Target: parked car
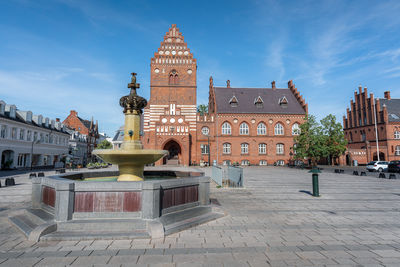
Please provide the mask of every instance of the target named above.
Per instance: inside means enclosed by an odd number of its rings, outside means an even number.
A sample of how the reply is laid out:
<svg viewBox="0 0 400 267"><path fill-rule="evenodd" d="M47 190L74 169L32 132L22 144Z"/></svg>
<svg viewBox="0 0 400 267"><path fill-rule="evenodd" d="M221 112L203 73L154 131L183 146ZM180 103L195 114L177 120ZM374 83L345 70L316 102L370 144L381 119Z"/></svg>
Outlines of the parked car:
<svg viewBox="0 0 400 267"><path fill-rule="evenodd" d="M380 172L384 171L388 169L388 162L384 161L372 161L368 163L366 167L368 171L373 172L371 171L376 171Z"/></svg>
<svg viewBox="0 0 400 267"><path fill-rule="evenodd" d="M398 160L393 160L395 161L391 161L388 165L388 172L400 172L400 161Z"/></svg>

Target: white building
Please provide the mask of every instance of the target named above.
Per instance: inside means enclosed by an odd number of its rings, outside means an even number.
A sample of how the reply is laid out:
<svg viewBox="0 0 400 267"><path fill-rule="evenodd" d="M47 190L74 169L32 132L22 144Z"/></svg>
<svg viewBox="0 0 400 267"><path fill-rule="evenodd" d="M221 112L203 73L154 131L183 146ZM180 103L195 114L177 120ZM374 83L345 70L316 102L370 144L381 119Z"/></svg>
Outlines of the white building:
<svg viewBox="0 0 400 267"><path fill-rule="evenodd" d="M68 154L68 142L69 136L61 122L45 118L41 115L33 115L31 111L22 111L17 109L15 105L9 105L0 99L0 152L1 162L0 169L13 168L20 168L61 166L64 164L60 161Z"/></svg>
<svg viewBox="0 0 400 267"><path fill-rule="evenodd" d="M111 142L112 143L113 149L120 149L124 138L124 126L121 126L116 132L116 133Z"/></svg>
<svg viewBox="0 0 400 267"><path fill-rule="evenodd" d="M80 133L79 131L76 131L67 127L66 126L66 130L70 135L70 137L68 142L69 148L67 161L72 164L85 166L87 164L88 158L88 150L87 152L88 146L88 136Z"/></svg>

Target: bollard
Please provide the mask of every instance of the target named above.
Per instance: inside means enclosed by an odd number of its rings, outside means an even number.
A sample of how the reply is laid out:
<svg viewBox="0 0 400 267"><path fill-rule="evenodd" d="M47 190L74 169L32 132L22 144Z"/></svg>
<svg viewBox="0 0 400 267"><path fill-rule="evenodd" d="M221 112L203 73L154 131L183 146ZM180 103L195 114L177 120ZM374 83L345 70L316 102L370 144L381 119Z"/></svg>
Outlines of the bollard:
<svg viewBox="0 0 400 267"><path fill-rule="evenodd" d="M361 171L360 176L367 176L366 173L367 172Z"/></svg>
<svg viewBox="0 0 400 267"><path fill-rule="evenodd" d="M44 172L40 172L39 174L38 172L38 177L45 177L45 176Z"/></svg>
<svg viewBox="0 0 400 267"><path fill-rule="evenodd" d="M389 177L389 179L396 179L396 175L394 174L390 174Z"/></svg>
<svg viewBox="0 0 400 267"><path fill-rule="evenodd" d="M379 178L386 178L384 173L381 172L379 175Z"/></svg>
<svg viewBox="0 0 400 267"><path fill-rule="evenodd" d="M14 178L6 178L5 182L5 186L14 186L15 185L15 181Z"/></svg>
<svg viewBox="0 0 400 267"><path fill-rule="evenodd" d="M37 177L36 173L30 173L29 178L36 177Z"/></svg>
<svg viewBox="0 0 400 267"><path fill-rule="evenodd" d="M357 175L358 177L358 174L359 176L358 171L354 170L353 173L353 175Z"/></svg>
<svg viewBox="0 0 400 267"><path fill-rule="evenodd" d="M319 197L319 188L318 173L320 173L320 170L318 168L314 168L310 170L309 173L312 173L312 180L313 194L311 194L315 197Z"/></svg>

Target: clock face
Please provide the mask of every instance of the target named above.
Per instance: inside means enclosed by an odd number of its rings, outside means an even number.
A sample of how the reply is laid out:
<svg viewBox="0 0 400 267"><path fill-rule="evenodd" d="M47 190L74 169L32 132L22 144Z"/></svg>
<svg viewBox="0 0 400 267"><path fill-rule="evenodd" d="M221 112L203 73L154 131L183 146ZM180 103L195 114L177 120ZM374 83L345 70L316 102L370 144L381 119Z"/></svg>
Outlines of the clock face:
<svg viewBox="0 0 400 267"><path fill-rule="evenodd" d="M187 72L188 74L192 74L192 70L190 69L188 69Z"/></svg>
<svg viewBox="0 0 400 267"><path fill-rule="evenodd" d="M202 130L201 129L203 135L208 135L209 133L209 128L207 127L203 127Z"/></svg>
<svg viewBox="0 0 400 267"><path fill-rule="evenodd" d="M178 120L178 123L182 123L183 121L182 117L181 119L180 117Z"/></svg>
<svg viewBox="0 0 400 267"><path fill-rule="evenodd" d="M170 121L170 123L175 123L175 119L173 118L171 118Z"/></svg>
<svg viewBox="0 0 400 267"><path fill-rule="evenodd" d="M162 123L166 123L167 121L166 117L165 119L164 117L162 120Z"/></svg>
<svg viewBox="0 0 400 267"><path fill-rule="evenodd" d="M157 68L153 71L156 73L159 73L160 70Z"/></svg>
<svg viewBox="0 0 400 267"><path fill-rule="evenodd" d="M173 51L171 52L173 56L174 55L176 54L176 51Z"/></svg>

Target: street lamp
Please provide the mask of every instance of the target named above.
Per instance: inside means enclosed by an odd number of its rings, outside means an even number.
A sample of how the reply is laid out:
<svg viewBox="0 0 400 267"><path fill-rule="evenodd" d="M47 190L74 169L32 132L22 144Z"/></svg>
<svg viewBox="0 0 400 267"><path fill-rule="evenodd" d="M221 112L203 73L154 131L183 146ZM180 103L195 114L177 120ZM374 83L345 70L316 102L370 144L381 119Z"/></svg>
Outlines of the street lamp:
<svg viewBox="0 0 400 267"><path fill-rule="evenodd" d="M33 142L32 140L31 149L31 158L30 156L31 160L30 169L32 172L33 158L33 145L35 144L39 144L40 142L40 140L34 140Z"/></svg>

